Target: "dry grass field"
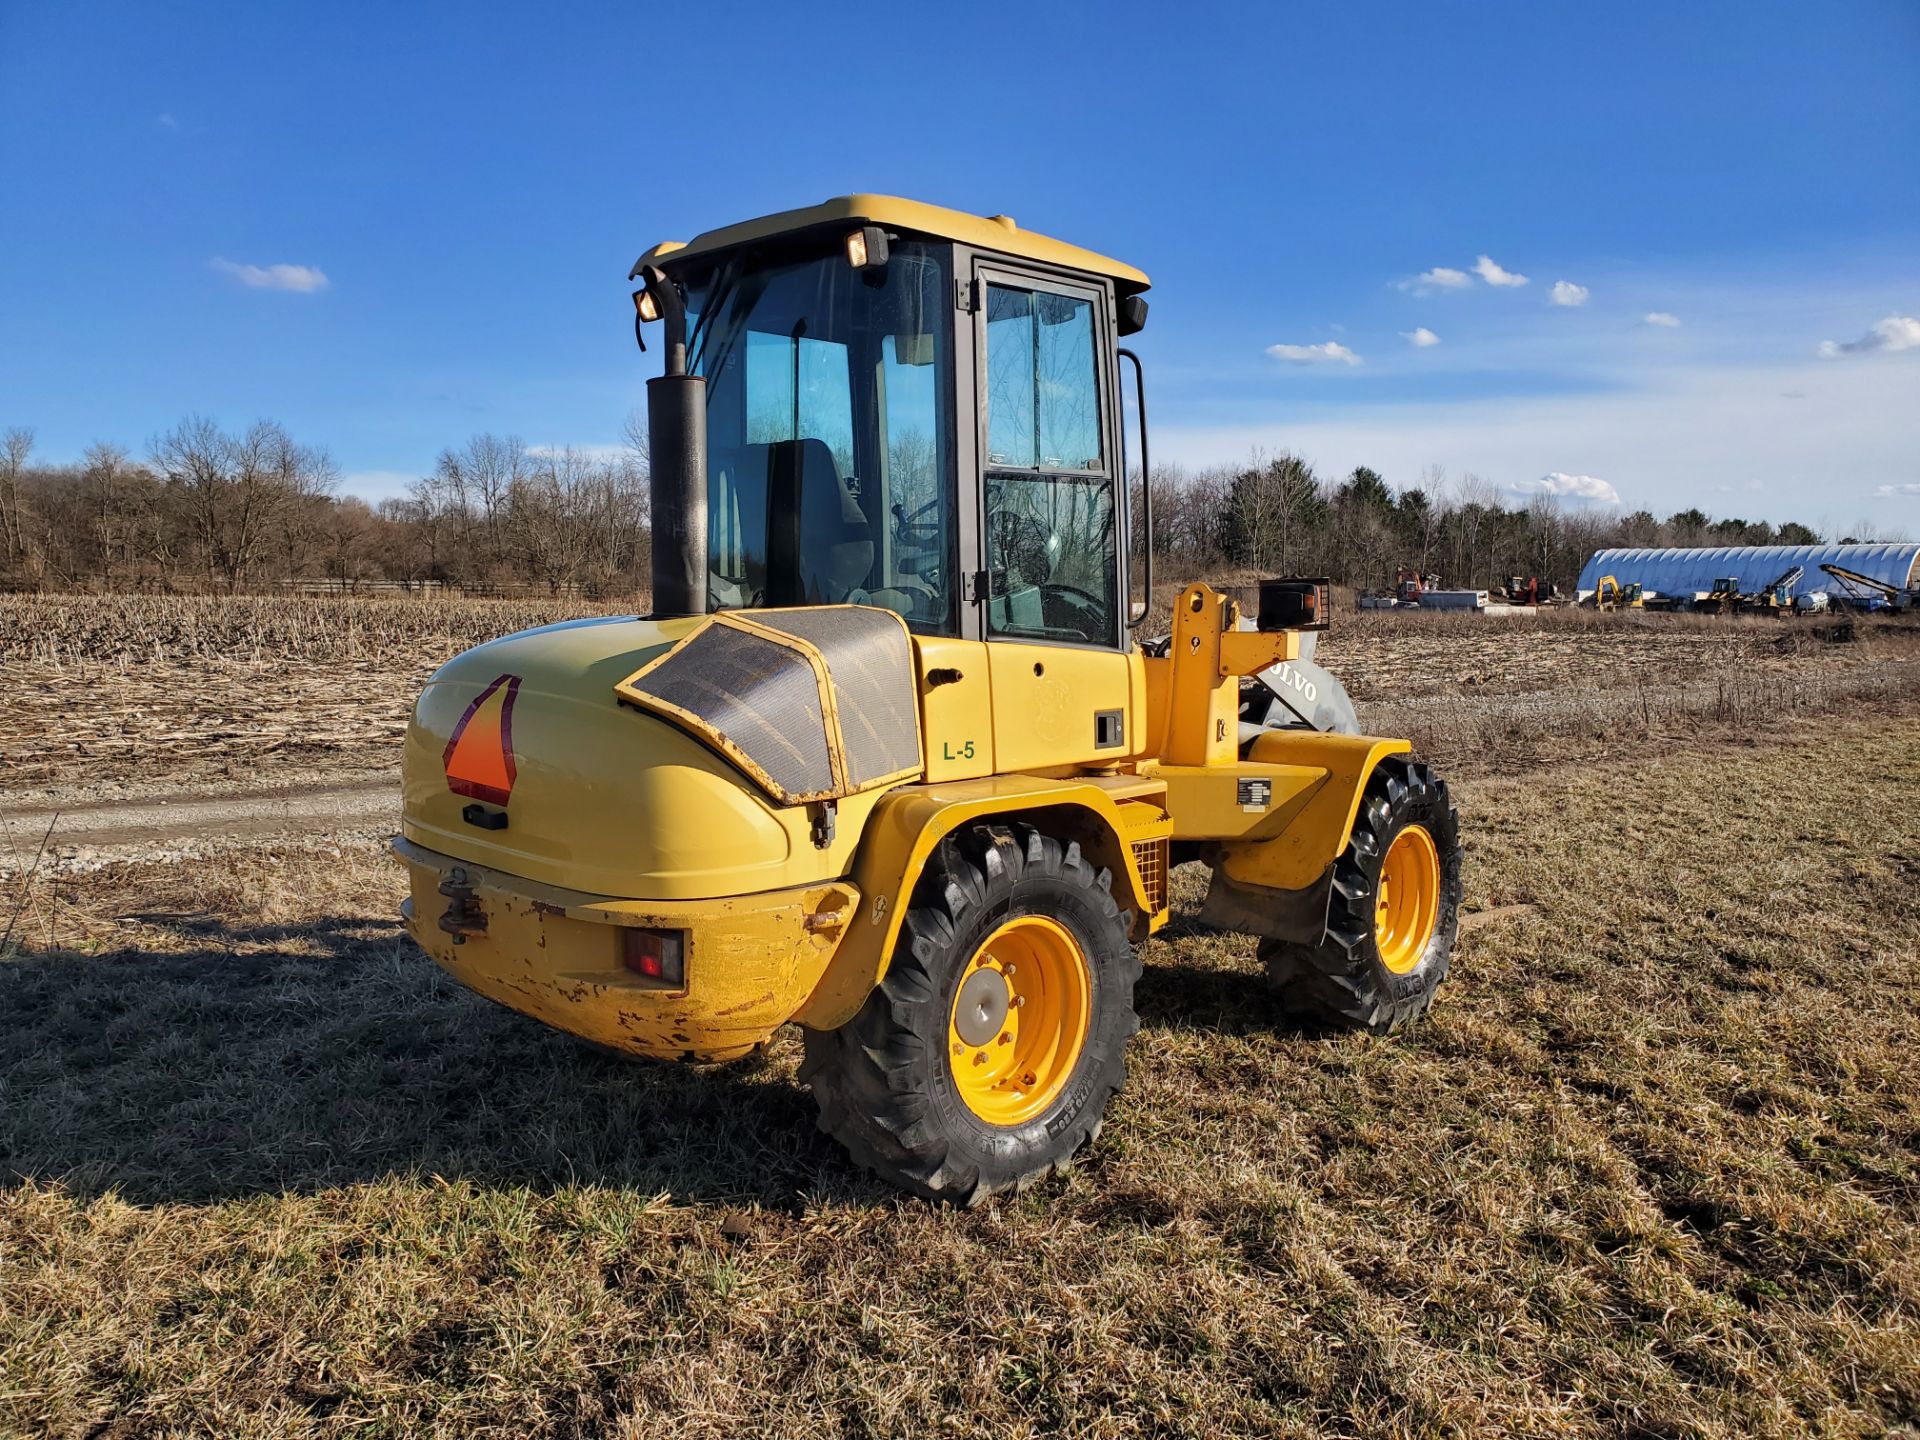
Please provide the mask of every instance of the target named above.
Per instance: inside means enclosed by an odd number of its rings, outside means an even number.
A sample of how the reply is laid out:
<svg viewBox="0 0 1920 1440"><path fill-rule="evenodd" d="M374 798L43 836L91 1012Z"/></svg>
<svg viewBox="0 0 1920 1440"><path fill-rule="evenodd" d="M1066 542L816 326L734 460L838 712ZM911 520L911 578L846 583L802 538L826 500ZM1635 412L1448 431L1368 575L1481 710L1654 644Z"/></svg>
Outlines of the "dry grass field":
<svg viewBox="0 0 1920 1440"><path fill-rule="evenodd" d="M388 597L368 599L127 597L0 597L0 786L17 799L165 790L194 780L246 787L273 778L342 779L392 768L414 695L444 658L493 635L589 612L587 603ZM1562 610L1523 620L1373 612L1341 617L1322 654L1377 723L1414 736L1437 759L1460 741L1469 757L1540 736L1657 736L1665 718L1832 707L1855 695L1868 699L1898 692L1920 676L1920 633L1865 623L1851 645L1824 645L1806 624L1688 617L1617 616Z"/></svg>
<svg viewBox="0 0 1920 1440"><path fill-rule="evenodd" d="M1471 912L1519 906L1469 931L1432 1017L1387 1042L1297 1031L1268 1002L1249 943L1197 928L1198 874L1179 872L1175 923L1148 945L1130 1077L1103 1136L1069 1178L966 1214L906 1201L862 1178L814 1128L791 1034L754 1064L705 1070L624 1063L489 1005L446 980L398 930L399 881L368 825L288 811L282 828L206 834L192 856L122 836L80 866L33 863L70 850L53 815L275 785L385 783L414 688L442 657L481 637L575 610L490 602L0 601L0 929L0 1382L0 1435L1003 1436L1880 1436L1920 1426L1920 816L1920 639L1879 627L1832 646L1789 624L1645 617L1342 617L1324 652L1376 724L1403 722L1458 781Z"/></svg>

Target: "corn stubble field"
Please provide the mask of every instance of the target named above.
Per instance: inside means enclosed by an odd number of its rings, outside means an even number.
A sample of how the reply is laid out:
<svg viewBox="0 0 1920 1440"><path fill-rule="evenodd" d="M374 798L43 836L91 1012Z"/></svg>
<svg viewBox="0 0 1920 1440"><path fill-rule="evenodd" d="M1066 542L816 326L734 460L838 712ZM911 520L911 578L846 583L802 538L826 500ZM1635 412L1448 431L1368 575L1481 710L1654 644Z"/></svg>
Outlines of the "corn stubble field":
<svg viewBox="0 0 1920 1440"><path fill-rule="evenodd" d="M1180 872L1175 924L1148 945L1129 1080L1102 1136L1069 1178L965 1214L902 1200L856 1173L814 1128L791 1033L757 1063L707 1070L622 1062L491 1006L444 979L398 930L399 879L373 838L345 827L209 842L192 863L126 846L69 866L52 807L387 776L414 690L442 657L487 635L576 612L566 603L128 599L0 600L0 929L0 1404L4 1434L1271 1435L1875 1436L1920 1425L1920 806L1920 639L1883 626L1830 645L1795 623L1557 614L1531 620L1342 616L1325 649L1375 728L1404 727L1457 781L1471 912L1518 906L1467 932L1432 1017L1390 1041L1300 1032L1268 1002L1249 942L1198 929L1199 873Z"/></svg>

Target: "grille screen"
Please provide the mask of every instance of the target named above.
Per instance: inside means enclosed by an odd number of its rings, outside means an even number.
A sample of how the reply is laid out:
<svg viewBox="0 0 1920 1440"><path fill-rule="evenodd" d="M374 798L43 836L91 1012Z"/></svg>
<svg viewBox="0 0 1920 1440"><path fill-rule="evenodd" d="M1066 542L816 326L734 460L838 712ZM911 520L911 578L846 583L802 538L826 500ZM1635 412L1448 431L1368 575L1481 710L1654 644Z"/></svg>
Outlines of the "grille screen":
<svg viewBox="0 0 1920 1440"><path fill-rule="evenodd" d="M1149 907L1155 914L1168 908L1168 869L1169 847L1166 838L1133 841L1133 849Z"/></svg>
<svg viewBox="0 0 1920 1440"><path fill-rule="evenodd" d="M855 606L758 612L754 622L795 636L811 644L825 660L834 689L849 791L921 769L916 687L910 643L904 628L891 613Z"/></svg>
<svg viewBox="0 0 1920 1440"><path fill-rule="evenodd" d="M793 800L831 795L835 788L816 674L804 654L731 625L708 624L643 676L645 693L704 722L760 769L781 798Z"/></svg>
<svg viewBox="0 0 1920 1440"><path fill-rule="evenodd" d="M850 605L731 613L715 616L659 660L614 687L623 698L675 721L732 761L776 800L788 804L838 798L859 790L916 774L922 769L915 674L910 640L901 619L890 612ZM838 726L829 725L822 702L819 668L825 669Z"/></svg>

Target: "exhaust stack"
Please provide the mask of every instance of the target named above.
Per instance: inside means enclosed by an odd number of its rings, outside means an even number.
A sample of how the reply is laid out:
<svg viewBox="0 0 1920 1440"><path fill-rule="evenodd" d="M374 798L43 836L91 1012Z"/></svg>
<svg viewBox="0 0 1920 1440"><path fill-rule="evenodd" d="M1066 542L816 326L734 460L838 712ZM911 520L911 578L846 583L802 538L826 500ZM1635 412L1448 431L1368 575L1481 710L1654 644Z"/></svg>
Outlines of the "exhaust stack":
<svg viewBox="0 0 1920 1440"><path fill-rule="evenodd" d="M640 272L665 324L665 368L662 376L647 381L649 476L652 525L651 574L654 618L705 614L708 610L706 381L688 373L684 302L676 286L650 265Z"/></svg>

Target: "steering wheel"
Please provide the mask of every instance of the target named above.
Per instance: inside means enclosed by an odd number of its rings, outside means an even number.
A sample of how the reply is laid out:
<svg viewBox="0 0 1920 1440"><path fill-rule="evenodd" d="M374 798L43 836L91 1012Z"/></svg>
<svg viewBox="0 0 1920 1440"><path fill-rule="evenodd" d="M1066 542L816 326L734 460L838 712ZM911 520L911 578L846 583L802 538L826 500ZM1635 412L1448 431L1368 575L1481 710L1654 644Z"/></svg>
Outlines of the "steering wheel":
<svg viewBox="0 0 1920 1440"><path fill-rule="evenodd" d="M1044 595L1050 593L1062 593L1079 599L1085 602L1088 608L1098 611L1104 609L1107 602L1092 593L1067 583L1050 581L1041 583L1038 587Z"/></svg>
<svg viewBox="0 0 1920 1440"><path fill-rule="evenodd" d="M932 542L939 538L942 527L937 520L930 521L923 519L941 504L941 498L937 496L916 507L911 513L907 513L901 503L895 502L891 508L895 524L895 540L906 542Z"/></svg>
<svg viewBox="0 0 1920 1440"><path fill-rule="evenodd" d="M1002 579L1002 589L1016 577L1023 583L1037 587L1043 586L1052 567L1049 545L1051 537L1046 528L1034 518L1001 508L991 513L989 523L991 532L989 550L993 573Z"/></svg>

